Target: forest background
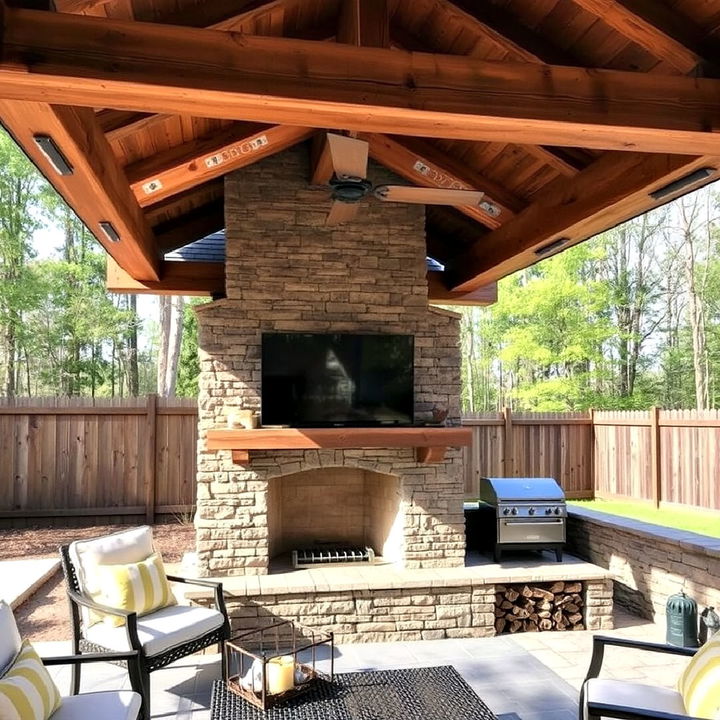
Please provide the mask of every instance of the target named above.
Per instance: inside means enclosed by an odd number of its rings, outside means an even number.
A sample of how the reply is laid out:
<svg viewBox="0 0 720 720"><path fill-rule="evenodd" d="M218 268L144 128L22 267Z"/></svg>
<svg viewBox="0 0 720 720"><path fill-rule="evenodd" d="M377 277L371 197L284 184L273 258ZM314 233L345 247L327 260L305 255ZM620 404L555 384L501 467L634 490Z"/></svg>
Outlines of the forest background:
<svg viewBox="0 0 720 720"><path fill-rule="evenodd" d="M463 409L467 412L497 410L504 406L527 411L666 408L718 408L720 398L720 190L711 185L500 281L498 302L489 308L462 309ZM0 131L0 396L131 396L154 392L191 397L197 394L197 329L192 304L181 298L158 297L156 302L139 302L136 296L105 292L105 252L5 134Z"/></svg>

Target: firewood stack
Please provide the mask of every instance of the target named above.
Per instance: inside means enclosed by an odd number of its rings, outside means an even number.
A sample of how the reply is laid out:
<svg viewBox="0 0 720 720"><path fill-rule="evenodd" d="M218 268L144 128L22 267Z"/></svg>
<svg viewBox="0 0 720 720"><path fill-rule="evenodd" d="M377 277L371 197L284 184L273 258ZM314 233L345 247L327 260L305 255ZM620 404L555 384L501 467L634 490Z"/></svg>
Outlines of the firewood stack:
<svg viewBox="0 0 720 720"><path fill-rule="evenodd" d="M523 632L532 632L552 630L585 630L583 616L582 582L558 582L553 583L500 585L496 585L495 618L495 634Z"/></svg>

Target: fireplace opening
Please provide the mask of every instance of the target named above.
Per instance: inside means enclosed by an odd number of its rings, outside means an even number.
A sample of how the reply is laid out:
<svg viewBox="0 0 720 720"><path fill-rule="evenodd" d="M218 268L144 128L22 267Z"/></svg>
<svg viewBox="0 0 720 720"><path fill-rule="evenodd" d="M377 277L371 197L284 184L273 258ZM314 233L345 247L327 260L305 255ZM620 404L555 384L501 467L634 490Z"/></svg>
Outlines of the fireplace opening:
<svg viewBox="0 0 720 720"><path fill-rule="evenodd" d="M294 553L303 559L298 566L352 564L359 562L399 562L403 556L403 522L400 511L399 479L395 476L358 468L332 467L302 471L271 479L268 488L268 517L269 545L271 564L292 565Z"/></svg>

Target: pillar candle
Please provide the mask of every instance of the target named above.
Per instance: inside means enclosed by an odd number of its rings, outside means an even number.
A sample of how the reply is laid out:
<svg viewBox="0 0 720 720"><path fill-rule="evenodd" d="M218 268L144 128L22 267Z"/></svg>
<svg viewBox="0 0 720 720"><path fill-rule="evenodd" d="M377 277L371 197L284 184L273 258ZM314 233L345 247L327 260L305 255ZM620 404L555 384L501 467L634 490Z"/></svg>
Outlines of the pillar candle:
<svg viewBox="0 0 720 720"><path fill-rule="evenodd" d="M293 656L287 655L271 658L266 665L268 694L274 694L281 693L294 688L294 675L295 665Z"/></svg>

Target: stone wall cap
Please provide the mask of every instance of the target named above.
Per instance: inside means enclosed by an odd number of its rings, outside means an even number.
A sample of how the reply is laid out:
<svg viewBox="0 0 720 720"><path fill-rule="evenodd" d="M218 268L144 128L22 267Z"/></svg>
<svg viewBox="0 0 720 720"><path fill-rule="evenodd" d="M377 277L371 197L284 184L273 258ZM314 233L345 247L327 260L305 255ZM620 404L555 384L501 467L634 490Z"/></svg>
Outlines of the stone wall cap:
<svg viewBox="0 0 720 720"><path fill-rule="evenodd" d="M575 516L596 524L607 526L642 535L650 539L659 539L676 544L683 549L715 557L720 557L720 539L685 530L670 528L655 524L591 509L568 505L568 513L570 517Z"/></svg>

